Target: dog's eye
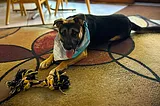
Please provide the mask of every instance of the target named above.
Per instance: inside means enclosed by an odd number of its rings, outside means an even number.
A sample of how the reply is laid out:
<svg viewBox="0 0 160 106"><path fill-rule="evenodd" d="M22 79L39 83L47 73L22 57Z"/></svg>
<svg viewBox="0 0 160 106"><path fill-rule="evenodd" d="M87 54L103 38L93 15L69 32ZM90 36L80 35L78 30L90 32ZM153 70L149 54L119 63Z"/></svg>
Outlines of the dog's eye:
<svg viewBox="0 0 160 106"><path fill-rule="evenodd" d="M72 35L75 36L79 33L77 30L72 30Z"/></svg>
<svg viewBox="0 0 160 106"><path fill-rule="evenodd" d="M79 32L73 31L72 30L72 35L77 35L78 33Z"/></svg>
<svg viewBox="0 0 160 106"><path fill-rule="evenodd" d="M71 28L69 31L69 32L72 36L76 36L79 32L79 30L75 28Z"/></svg>
<svg viewBox="0 0 160 106"><path fill-rule="evenodd" d="M64 28L60 30L60 32L63 36L64 35L67 33L67 29L65 28Z"/></svg>

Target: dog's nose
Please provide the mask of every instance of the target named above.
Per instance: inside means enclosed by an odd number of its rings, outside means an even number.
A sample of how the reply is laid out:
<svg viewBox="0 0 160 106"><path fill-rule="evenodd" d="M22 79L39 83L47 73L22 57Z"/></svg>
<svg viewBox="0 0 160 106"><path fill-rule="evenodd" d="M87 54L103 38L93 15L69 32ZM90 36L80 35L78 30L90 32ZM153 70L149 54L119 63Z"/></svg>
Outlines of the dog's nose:
<svg viewBox="0 0 160 106"><path fill-rule="evenodd" d="M67 50L71 50L72 48L73 50L72 45L67 45L63 47Z"/></svg>

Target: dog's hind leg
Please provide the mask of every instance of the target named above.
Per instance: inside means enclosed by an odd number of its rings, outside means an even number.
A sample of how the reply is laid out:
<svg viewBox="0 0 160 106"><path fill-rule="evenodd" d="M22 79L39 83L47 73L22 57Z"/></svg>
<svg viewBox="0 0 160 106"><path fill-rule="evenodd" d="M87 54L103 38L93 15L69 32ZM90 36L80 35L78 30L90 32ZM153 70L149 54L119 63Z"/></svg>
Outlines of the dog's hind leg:
<svg viewBox="0 0 160 106"><path fill-rule="evenodd" d="M38 68L43 69L47 68L52 64L54 57L53 52L48 58L40 63L40 67Z"/></svg>
<svg viewBox="0 0 160 106"><path fill-rule="evenodd" d="M108 41L112 41L110 42L115 41L116 41L122 38L119 37L121 36L116 36L112 38Z"/></svg>
<svg viewBox="0 0 160 106"><path fill-rule="evenodd" d="M130 32L126 31L128 32L115 36L108 41L111 42L115 42L119 41L120 42L125 40L130 37Z"/></svg>

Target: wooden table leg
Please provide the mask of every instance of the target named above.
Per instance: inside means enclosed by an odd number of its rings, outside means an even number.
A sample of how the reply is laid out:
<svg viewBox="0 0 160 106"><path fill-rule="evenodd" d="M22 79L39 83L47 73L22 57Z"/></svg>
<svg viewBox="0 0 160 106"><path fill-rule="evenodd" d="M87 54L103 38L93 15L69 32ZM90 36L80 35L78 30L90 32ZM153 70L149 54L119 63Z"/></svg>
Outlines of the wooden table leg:
<svg viewBox="0 0 160 106"><path fill-rule="evenodd" d="M85 1L87 5L89 15L90 13L90 0L85 0Z"/></svg>
<svg viewBox="0 0 160 106"><path fill-rule="evenodd" d="M7 0L6 15L6 25L10 24L9 23L10 15L10 8L11 0Z"/></svg>

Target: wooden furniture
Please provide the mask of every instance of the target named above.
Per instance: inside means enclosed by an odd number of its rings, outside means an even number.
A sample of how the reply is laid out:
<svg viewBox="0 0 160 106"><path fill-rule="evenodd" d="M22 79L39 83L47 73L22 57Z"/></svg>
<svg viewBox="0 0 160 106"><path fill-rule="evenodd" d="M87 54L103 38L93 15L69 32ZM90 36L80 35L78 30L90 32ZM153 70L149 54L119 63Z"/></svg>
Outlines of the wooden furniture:
<svg viewBox="0 0 160 106"><path fill-rule="evenodd" d="M12 3L12 9L14 9L14 7L13 3L19 3L19 0L7 0L7 4L6 13L6 22L5 22L7 26L9 24L10 12L10 6ZM21 15L23 15L23 11L21 9Z"/></svg>
<svg viewBox="0 0 160 106"><path fill-rule="evenodd" d="M7 4L6 15L6 25L10 24L9 23L10 13L10 6L11 2L15 1L15 2L20 4L20 9L22 17L23 15L27 15L27 13L25 9L23 4L26 3L35 3L39 11L41 19L43 24L45 24L44 20L44 16L42 10L42 6L41 6L44 2L46 4L49 14L51 14L50 9L50 7L48 3L48 0L15 0L17 1L13 0L7 0Z"/></svg>
<svg viewBox="0 0 160 106"><path fill-rule="evenodd" d="M56 16L57 13L59 8L60 2L63 8L63 0L56 0L56 4L55 11L54 15ZM85 0L87 6L88 12L89 14L90 12L90 0ZM65 0L66 3L69 3L67 2L69 1Z"/></svg>

